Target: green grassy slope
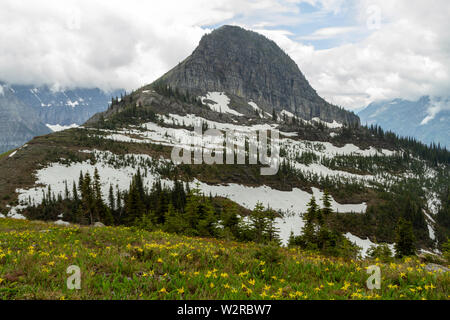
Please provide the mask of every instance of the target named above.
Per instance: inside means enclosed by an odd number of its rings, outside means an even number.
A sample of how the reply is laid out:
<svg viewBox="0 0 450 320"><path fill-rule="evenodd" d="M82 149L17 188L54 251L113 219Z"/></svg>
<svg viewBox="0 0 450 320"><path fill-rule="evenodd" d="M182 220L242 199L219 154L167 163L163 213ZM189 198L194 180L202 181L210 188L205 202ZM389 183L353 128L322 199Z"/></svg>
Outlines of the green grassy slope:
<svg viewBox="0 0 450 320"><path fill-rule="evenodd" d="M7 299L446 299L450 298L450 277L448 273L438 272L427 272L418 260L408 259L385 264L375 261L358 261L330 258L294 249L264 247L251 243L247 244L203 238L192 238L157 232L149 232L122 227L95 228L74 226L62 227L40 222L0 219L0 299ZM368 277L366 267L373 264L380 265L382 278L381 290L368 290L366 284ZM65 270L72 264L81 268L81 290L67 290L66 283L68 275Z"/></svg>

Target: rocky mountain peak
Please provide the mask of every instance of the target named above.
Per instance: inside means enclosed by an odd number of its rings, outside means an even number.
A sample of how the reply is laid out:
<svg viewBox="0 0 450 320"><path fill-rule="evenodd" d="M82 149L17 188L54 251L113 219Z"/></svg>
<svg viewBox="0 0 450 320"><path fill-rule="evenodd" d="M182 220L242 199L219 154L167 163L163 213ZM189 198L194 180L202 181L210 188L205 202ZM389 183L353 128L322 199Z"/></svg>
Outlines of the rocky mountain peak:
<svg viewBox="0 0 450 320"><path fill-rule="evenodd" d="M160 79L172 86L201 96L209 92L223 92L255 103L267 112L286 110L306 120L317 117L328 122L336 121L347 123L359 123L359 118L354 114L332 105L323 100L310 85L294 61L273 41L260 34L235 26L223 26L202 37L198 46L190 56L166 74Z"/></svg>

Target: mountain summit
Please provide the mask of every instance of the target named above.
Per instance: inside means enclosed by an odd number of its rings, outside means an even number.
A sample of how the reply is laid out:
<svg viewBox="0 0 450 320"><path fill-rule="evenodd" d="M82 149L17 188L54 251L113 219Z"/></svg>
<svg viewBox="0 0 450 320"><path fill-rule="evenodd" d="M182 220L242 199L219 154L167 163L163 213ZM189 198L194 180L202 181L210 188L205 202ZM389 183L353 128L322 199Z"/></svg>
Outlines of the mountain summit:
<svg viewBox="0 0 450 320"><path fill-rule="evenodd" d="M209 92L224 92L228 95L253 101L267 112L286 110L306 120L317 118L328 122L359 123L359 118L354 114L332 105L323 100L310 85L296 64L276 43L257 33L235 26L223 26L204 36L192 54L160 79L173 87L199 95L203 95Z"/></svg>

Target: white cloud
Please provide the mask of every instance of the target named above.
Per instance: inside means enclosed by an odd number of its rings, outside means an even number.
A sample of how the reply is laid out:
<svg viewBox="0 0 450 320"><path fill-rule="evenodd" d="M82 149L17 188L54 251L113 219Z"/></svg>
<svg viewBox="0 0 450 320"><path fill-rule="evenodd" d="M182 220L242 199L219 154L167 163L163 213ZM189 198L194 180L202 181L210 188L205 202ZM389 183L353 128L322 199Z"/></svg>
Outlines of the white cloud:
<svg viewBox="0 0 450 320"><path fill-rule="evenodd" d="M448 18L450 14L450 2L436 0L432 6L422 1L360 1L358 9L359 15L358 20L362 27L366 25L367 7L376 3L381 13L381 24L379 29L372 30L366 38L358 42L345 44L326 50L317 50L312 47L306 47L290 38L287 33L271 31L264 33L279 44L298 64L314 88L329 101L355 110L375 100L401 98L414 100L423 95L438 96L447 96L450 88L450 39L448 35Z"/></svg>
<svg viewBox="0 0 450 320"><path fill-rule="evenodd" d="M420 125L424 125L428 124L428 122L432 120L442 111L446 111L450 110L450 101L448 100L444 100L440 99L440 100L435 99L431 99L430 104L427 111L427 115L422 121Z"/></svg>
<svg viewBox="0 0 450 320"><path fill-rule="evenodd" d="M0 14L0 79L11 83L48 84L56 87L97 86L104 89L113 88L134 88L152 81L188 56L197 45L202 35L210 30L201 27L242 20L260 22L266 17L269 24L282 20L283 16L288 15L292 18L298 11L296 4L305 0L200 0L180 1L176 0L152 1L129 0L125 2L118 0L101 0L97 1L79 0L54 1L50 0L2 0Z"/></svg>
<svg viewBox="0 0 450 320"><path fill-rule="evenodd" d="M314 88L329 101L353 109L366 105L376 99L402 98L411 100L423 95L437 96L448 95L450 85L450 39L447 35L450 12L450 2L446 0L434 0L433 5L421 0L367 0L355 1L331 0L236 0L148 1L130 0L126 2L115 0L90 1L78 0L53 1L49 0L30 1L2 0L0 18L0 80L15 83L49 84L54 87L93 86L104 88L135 88L152 81L188 56L196 46L202 35L210 31L203 26L226 24L238 24L262 33L275 41L295 60ZM328 39L344 34L347 38L363 29L367 31L367 37L325 50L319 50L299 39L295 29L315 20L317 29L310 34L311 39ZM369 17L367 9L377 7L380 14L380 27L368 31L367 24ZM344 25L331 25L326 18L356 11L353 21L344 21ZM302 1L317 7L317 11L304 13L298 5Z"/></svg>
<svg viewBox="0 0 450 320"><path fill-rule="evenodd" d="M337 14L339 13L343 10L345 2L344 0L307 0L303 1L306 2L314 6L317 6L328 12L334 12L332 13Z"/></svg>
<svg viewBox="0 0 450 320"><path fill-rule="evenodd" d="M329 27L327 28L322 28L315 31L310 35L308 36L304 36L298 38L301 40L317 40L328 39L336 37L336 36L356 31L360 28L354 27Z"/></svg>

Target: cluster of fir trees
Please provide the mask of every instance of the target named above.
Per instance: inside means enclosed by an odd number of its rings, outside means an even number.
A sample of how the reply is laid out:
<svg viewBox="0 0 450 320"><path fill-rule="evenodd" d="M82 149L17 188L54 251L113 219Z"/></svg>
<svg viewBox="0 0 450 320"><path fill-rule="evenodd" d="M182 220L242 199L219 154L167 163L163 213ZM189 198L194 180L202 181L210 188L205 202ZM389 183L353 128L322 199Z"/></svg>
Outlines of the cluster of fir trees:
<svg viewBox="0 0 450 320"><path fill-rule="evenodd" d="M384 145L392 148L404 150L403 156L406 161L411 159L415 156L429 161L432 165L436 166L439 164L450 164L450 151L440 144L432 143L428 145L423 143L412 137L403 137L398 135L391 131L385 131L379 125L361 126L356 123L351 125L344 124L338 135L331 139L337 142L344 143L356 143L364 146L373 145ZM306 122L295 117L289 118L285 116L282 119L287 126L291 125L293 128L298 130L298 136L308 140L313 140L330 141L329 135L321 135L320 132L326 129L322 122ZM276 120L276 115L273 110L272 118Z"/></svg>
<svg viewBox="0 0 450 320"><path fill-rule="evenodd" d="M96 167L92 179L88 171L85 175L80 173L78 188L80 194L80 198L78 198L78 193L74 191L74 195L75 201L79 202L78 208L77 217L87 221L91 224L98 222L102 222L110 226L113 222L113 218L110 210L103 200L101 188L100 177Z"/></svg>
<svg viewBox="0 0 450 320"><path fill-rule="evenodd" d="M425 195L420 183L414 180L404 180L392 185L389 191L385 190L377 190L377 198L379 201L369 204L365 214L353 213L336 213L336 217L333 222L339 230L354 230L358 234L375 238L380 241L392 243L396 241L395 237L397 224L400 218L410 222L418 244L426 246L432 246L433 242L429 237L428 226L423 212L426 208Z"/></svg>
<svg viewBox="0 0 450 320"><path fill-rule="evenodd" d="M363 174L374 174L395 173L404 172L409 169L412 169L413 167L411 162L416 160L411 159L411 161L405 161L404 156L400 155L386 156L381 156L377 154L369 157L358 155L337 155L334 157L321 157L315 161L333 170L340 170L352 172L357 172ZM419 169L423 169L423 166Z"/></svg>
<svg viewBox="0 0 450 320"><path fill-rule="evenodd" d="M279 244L280 242L279 236L278 234L279 230L276 226L275 221L277 214L275 211L264 207L262 203L258 202L253 210L248 217L248 222L242 225L241 236L241 240L253 241L257 243L275 243Z"/></svg>
<svg viewBox="0 0 450 320"><path fill-rule="evenodd" d="M278 240L278 231L275 226L276 213L272 210L264 208L261 203L257 204L254 210L249 213L248 222L244 221L236 204L231 202L217 203L211 195L207 196L201 192L198 186L191 189L188 183L184 184L178 180L174 181L173 187L162 186L161 182L157 181L149 191L144 188L139 169L131 184L128 192L118 193L116 200L111 187L109 199L110 204L119 224L139 227L151 230L161 229L167 232L195 236L215 237L231 239L242 241L254 241L260 243L266 243ZM116 201L116 206L112 207Z"/></svg>
<svg viewBox="0 0 450 320"><path fill-rule="evenodd" d="M82 224L93 224L96 222L102 222L109 225L113 224L114 220L110 209L105 203L102 196L100 178L97 168L95 168L93 177L87 171L86 175L80 172L78 187L74 180L72 187L72 191L70 193L67 181L65 181L65 189L64 194L59 193L56 197L49 185L47 192L43 192L42 201L40 205L33 204L24 209L24 213L28 218L38 220L56 220L62 218L66 221ZM31 198L28 202L31 204Z"/></svg>
<svg viewBox="0 0 450 320"><path fill-rule="evenodd" d="M395 230L395 241L394 245L396 258L402 258L406 256L414 256L416 253L416 240L413 229L412 223L402 218L400 218L397 223ZM372 246L368 251L368 256L374 259L378 259L384 262L391 261L393 254L387 243L381 243Z"/></svg>
<svg viewBox="0 0 450 320"><path fill-rule="evenodd" d="M324 195L322 199L323 203L323 208L319 208L313 195L308 205L308 209L303 216L305 223L302 229L302 234L299 236L290 235L289 245L296 245L309 250L318 250L327 254L336 255L355 256L359 250L353 245L338 231L330 226L330 218L333 212L331 208L331 199L328 192L324 191ZM395 243L396 257L401 258L405 256L410 256L415 255L415 236L412 222L401 217L397 223L395 231Z"/></svg>
<svg viewBox="0 0 450 320"><path fill-rule="evenodd" d="M162 80L156 82L152 85L153 89L159 94L166 97L174 98L182 102L192 104L201 107L205 106L204 105L201 99L197 97L190 94L188 90L180 91L177 87L173 88L164 81Z"/></svg>
<svg viewBox="0 0 450 320"><path fill-rule="evenodd" d="M409 152L405 152L405 156L408 157L410 152L414 155L422 158L429 161L436 166L440 163L441 164L450 164L450 151L443 147L439 144L431 143L429 146L419 141L412 137L401 137L393 132L389 131L384 131L380 126L376 125L371 125L370 127L366 127L370 133L381 139L390 143L398 148L406 149Z"/></svg>
<svg viewBox="0 0 450 320"><path fill-rule="evenodd" d="M118 112L113 113L106 121L103 114L100 114L99 120L95 124L96 129L105 129L112 130L124 127L130 125L138 125L146 121L156 122L158 119L155 112L151 108L147 107L138 106L132 101L128 105L125 100L118 104L122 105L122 109Z"/></svg>
<svg viewBox="0 0 450 320"><path fill-rule="evenodd" d="M331 227L330 220L329 219L333 212L331 205L331 198L328 192L325 190L322 200L323 204L323 208L320 208L316 201L315 197L313 196L307 206L307 211L302 215L305 223L302 229L302 233L299 237L292 234L289 240L289 246L299 246L308 250L317 250L326 254L340 256L342 255L354 257L358 254L359 248L353 245L349 240L345 238L343 234Z"/></svg>
<svg viewBox="0 0 450 320"><path fill-rule="evenodd" d="M160 181L156 181L150 189L144 187L143 178L139 169L133 178L127 191L122 191L110 185L108 197L104 201L101 190L100 177L96 168L93 176L88 173L80 172L78 184L74 181L70 192L66 181L65 193L55 196L50 187L43 195L43 202L39 205L32 205L25 209L24 213L28 218L54 221L61 218L68 222L87 225L101 222L106 225L120 225L133 226L150 230L160 230L192 236L216 237L244 241L254 241L260 243L278 242L278 231L275 226L275 220L277 213L272 210L264 208L259 202L244 220L237 205L230 201L216 201L211 195L207 196L201 193L198 187L191 189L188 184L175 179L172 187L164 186Z"/></svg>

